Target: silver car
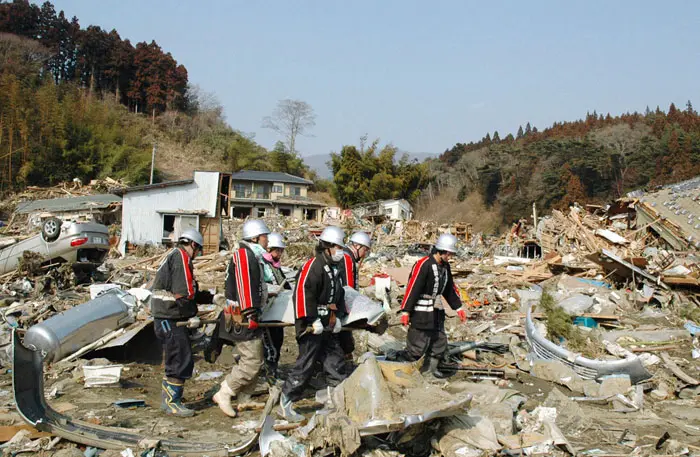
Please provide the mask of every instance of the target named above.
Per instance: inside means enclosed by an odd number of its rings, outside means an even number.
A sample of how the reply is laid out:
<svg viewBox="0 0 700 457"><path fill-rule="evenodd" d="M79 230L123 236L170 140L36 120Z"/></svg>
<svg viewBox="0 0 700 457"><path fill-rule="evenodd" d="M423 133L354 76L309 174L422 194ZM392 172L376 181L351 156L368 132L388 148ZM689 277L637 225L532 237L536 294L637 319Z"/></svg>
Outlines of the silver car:
<svg viewBox="0 0 700 457"><path fill-rule="evenodd" d="M15 270L18 266L24 251L29 251L43 255L46 264L67 262L76 266L95 267L102 263L110 249L108 228L104 225L92 223L64 222L56 218L50 218L43 222L41 233L0 250L0 275Z"/></svg>

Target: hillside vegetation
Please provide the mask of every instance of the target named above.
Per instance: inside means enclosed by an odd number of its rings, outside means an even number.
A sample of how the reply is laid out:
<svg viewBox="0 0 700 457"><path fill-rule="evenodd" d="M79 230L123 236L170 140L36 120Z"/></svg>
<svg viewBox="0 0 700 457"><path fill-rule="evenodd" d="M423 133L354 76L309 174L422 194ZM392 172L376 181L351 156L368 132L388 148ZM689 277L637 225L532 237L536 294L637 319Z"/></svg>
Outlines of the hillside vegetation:
<svg viewBox="0 0 700 457"><path fill-rule="evenodd" d="M645 113L625 114L617 117L588 114L584 120L557 123L542 131L529 127L520 128L516 136L510 135L501 139L497 131L476 143L456 144L431 163L431 181L422 194L418 213L420 217L474 222L480 230L493 231L531 213L532 204L536 203L540 212L567 206L574 202L587 203L603 203L635 189L665 184L693 177L700 172L700 118L689 101L684 111L672 104L666 113L658 108L654 111L647 109ZM451 201L456 207L463 206L460 202L472 202L466 212L445 212L442 208ZM481 217L471 218L473 212L481 213Z"/></svg>
<svg viewBox="0 0 700 457"><path fill-rule="evenodd" d="M105 176L124 179L132 184L146 183L149 179L153 144L157 144L156 165L156 180L189 177L194 169L236 171L244 168L286 172L314 179L315 175L296 154L291 154L281 142L270 152L231 127L225 121L222 108L213 96L189 85L187 79L187 70L154 42L133 45L127 40L122 40L116 31L107 32L93 25L82 30L77 18L69 20L48 2L39 7L24 0L16 0L10 3L0 3L0 190L6 191L30 185L48 185L76 178L86 181Z"/></svg>

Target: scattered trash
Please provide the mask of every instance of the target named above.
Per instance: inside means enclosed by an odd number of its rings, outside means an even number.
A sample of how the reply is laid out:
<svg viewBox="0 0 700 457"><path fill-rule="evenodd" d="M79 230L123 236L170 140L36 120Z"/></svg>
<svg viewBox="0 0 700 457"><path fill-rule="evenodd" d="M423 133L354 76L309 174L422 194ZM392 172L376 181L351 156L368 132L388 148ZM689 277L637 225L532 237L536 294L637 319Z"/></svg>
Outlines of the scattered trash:
<svg viewBox="0 0 700 457"><path fill-rule="evenodd" d="M210 372L206 372L202 373L194 379L198 381L205 381L210 380L217 379L223 376L224 373L221 371L214 371Z"/></svg>
<svg viewBox="0 0 700 457"><path fill-rule="evenodd" d="M114 386L119 384L123 367L122 365L98 366L91 366L85 365L83 368L85 383L85 387L95 387Z"/></svg>

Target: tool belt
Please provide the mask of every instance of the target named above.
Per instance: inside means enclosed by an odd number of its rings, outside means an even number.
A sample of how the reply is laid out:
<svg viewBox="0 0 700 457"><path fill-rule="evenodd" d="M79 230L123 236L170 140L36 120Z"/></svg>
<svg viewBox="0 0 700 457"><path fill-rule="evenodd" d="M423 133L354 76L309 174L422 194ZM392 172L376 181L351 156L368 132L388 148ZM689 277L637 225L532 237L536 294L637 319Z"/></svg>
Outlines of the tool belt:
<svg viewBox="0 0 700 457"><path fill-rule="evenodd" d="M240 306L238 302L232 301L227 301L226 305L224 308L224 314L225 328L227 332L231 332L234 326L239 327L246 326L248 325L248 321L247 317L243 314Z"/></svg>
<svg viewBox="0 0 700 457"><path fill-rule="evenodd" d="M335 325L337 317L336 313L337 309L336 305L333 304L329 305L318 305L317 310L318 316L323 322L327 317L328 321L328 326L331 330Z"/></svg>

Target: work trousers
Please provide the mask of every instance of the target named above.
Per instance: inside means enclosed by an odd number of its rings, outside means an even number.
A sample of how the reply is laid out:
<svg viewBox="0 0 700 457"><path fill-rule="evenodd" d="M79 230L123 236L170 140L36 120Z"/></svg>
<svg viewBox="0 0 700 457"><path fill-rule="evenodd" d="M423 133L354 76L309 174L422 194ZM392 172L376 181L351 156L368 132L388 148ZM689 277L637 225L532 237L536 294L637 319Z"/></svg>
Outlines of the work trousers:
<svg viewBox="0 0 700 457"><path fill-rule="evenodd" d="M407 338L407 345L406 349L408 354L415 360L420 359L424 354L434 358L442 359L447 347L447 338L444 330L420 330L413 327L409 327Z"/></svg>
<svg viewBox="0 0 700 457"><path fill-rule="evenodd" d="M241 341L236 343L235 348L240 356L238 363L233 366L230 374L226 377L225 382L235 395L242 393L252 394L255 390L259 374L263 365L263 343L261 338L256 338L246 341Z"/></svg>
<svg viewBox="0 0 700 457"><path fill-rule="evenodd" d="M164 355L165 373L166 377L181 380L185 380L191 378L194 367L190 337L190 330L186 327L177 327L177 320L163 319L154 319L154 329L156 337L161 341L163 348Z"/></svg>
<svg viewBox="0 0 700 457"><path fill-rule="evenodd" d="M263 328L263 336L264 352L265 364L269 367L275 369L277 368L281 355L281 349L283 345L284 337L284 328L280 327Z"/></svg>
<svg viewBox="0 0 700 457"><path fill-rule="evenodd" d="M321 361L327 377L339 382L346 379L344 354L339 342L338 335L325 332L321 335L304 334L297 338L299 349L299 355L282 388L284 395L292 401L297 401L302 397L304 389L314 372L314 366L317 360Z"/></svg>

